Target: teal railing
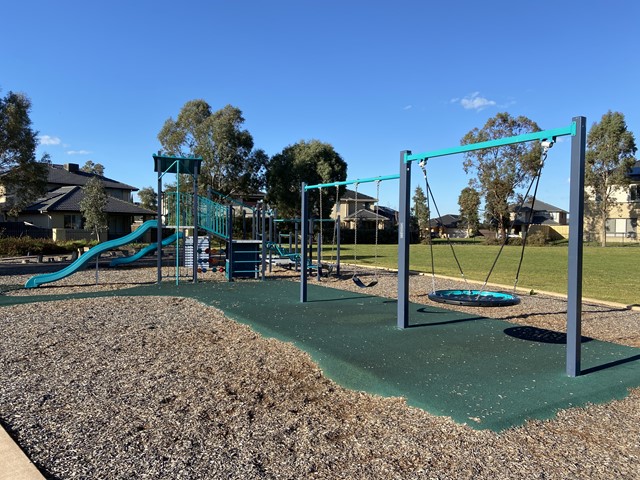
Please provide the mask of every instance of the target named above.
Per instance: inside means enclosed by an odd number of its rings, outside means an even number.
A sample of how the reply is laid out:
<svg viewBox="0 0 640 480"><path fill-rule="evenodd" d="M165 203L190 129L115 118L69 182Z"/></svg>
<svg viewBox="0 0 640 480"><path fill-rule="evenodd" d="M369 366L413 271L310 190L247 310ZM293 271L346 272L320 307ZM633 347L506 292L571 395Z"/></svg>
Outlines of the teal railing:
<svg viewBox="0 0 640 480"><path fill-rule="evenodd" d="M166 226L193 226L193 196L189 193L165 192L164 195L163 210L164 222ZM204 197L198 196L198 227L224 239L228 239L227 221L228 207Z"/></svg>

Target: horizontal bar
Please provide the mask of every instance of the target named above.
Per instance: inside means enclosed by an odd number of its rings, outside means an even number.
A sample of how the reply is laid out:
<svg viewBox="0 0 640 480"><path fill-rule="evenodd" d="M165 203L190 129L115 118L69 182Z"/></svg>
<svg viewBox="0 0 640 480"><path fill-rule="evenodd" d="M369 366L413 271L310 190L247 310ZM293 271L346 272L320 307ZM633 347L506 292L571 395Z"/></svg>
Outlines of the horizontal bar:
<svg viewBox="0 0 640 480"><path fill-rule="evenodd" d="M392 180L399 179L400 175L396 174L394 175L390 175L375 177L361 179L342 181L335 182L331 183L312 185L306 186L305 190L317 189L337 186L354 184L367 183L379 181Z"/></svg>
<svg viewBox="0 0 640 480"><path fill-rule="evenodd" d="M572 122L569 126L561 128L536 132L510 137L454 147L415 154L410 154L405 156L405 163L409 163L413 161L418 161L438 157L468 152L495 147L538 140L551 140L556 137L569 135L576 136L576 123Z"/></svg>

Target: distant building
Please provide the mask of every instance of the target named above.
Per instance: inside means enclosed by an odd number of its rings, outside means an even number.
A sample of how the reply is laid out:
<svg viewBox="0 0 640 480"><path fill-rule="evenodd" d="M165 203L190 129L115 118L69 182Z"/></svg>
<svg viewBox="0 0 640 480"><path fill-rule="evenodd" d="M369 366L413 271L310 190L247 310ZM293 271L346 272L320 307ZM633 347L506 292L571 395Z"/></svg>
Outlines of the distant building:
<svg viewBox="0 0 640 480"><path fill-rule="evenodd" d="M10 218L14 221L27 222L41 228L52 229L53 238L59 240L89 238L91 232L83 231L83 219L80 210L80 203L84 197L83 187L92 177L99 177L105 187L108 198L106 209L108 226L107 233L109 238L117 238L130 233L135 219L139 218L143 220L157 216L156 212L145 209L133 203L132 198L137 188L109 178L81 171L78 164L69 163L62 165L55 164L49 165L47 185L48 193L21 211L17 218ZM0 191L0 211L4 221L10 221L3 206L10 192Z"/></svg>

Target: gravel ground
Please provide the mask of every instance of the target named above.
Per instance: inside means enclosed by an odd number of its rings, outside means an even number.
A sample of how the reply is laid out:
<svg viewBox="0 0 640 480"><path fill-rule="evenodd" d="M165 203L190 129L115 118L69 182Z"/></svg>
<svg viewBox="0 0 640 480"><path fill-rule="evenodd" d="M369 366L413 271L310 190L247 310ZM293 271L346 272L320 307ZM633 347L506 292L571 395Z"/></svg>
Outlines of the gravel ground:
<svg viewBox="0 0 640 480"><path fill-rule="evenodd" d="M622 401L562 411L554 420L536 421L502 432L479 431L407 406L401 398L384 398L343 389L325 377L307 354L286 343L261 337L247 327L225 318L220 311L189 299L160 297L124 297L57 301L0 308L0 420L36 464L51 478L385 478L438 478L640 479L640 389L635 389ZM610 306L584 305L583 335L640 347L640 312ZM52 294L121 288L155 280L155 268L146 269L104 270L96 287L94 272L87 271L33 291L15 290L10 295ZM524 297L521 305L497 309L460 309L532 326L562 331L567 304L561 299L537 295ZM427 303L426 292L431 289L431 277L411 278L412 301ZM396 276L379 275L379 284L366 293L395 297ZM0 276L0 285L23 284L28 276ZM324 285L361 291L349 281L326 280ZM456 282L438 280L437 288L457 288ZM206 274L202 278L222 280L222 275ZM292 274L277 271L286 281Z"/></svg>

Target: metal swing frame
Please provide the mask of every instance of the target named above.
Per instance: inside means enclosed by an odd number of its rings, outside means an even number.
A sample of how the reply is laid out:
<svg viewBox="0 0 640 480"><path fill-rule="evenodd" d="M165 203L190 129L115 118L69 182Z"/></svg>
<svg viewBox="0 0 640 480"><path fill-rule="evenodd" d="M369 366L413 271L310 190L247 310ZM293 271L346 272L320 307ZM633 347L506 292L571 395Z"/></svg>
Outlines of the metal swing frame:
<svg viewBox="0 0 640 480"><path fill-rule="evenodd" d="M399 239L398 254L398 294L397 327L405 330L409 325L409 235L411 188L411 167L413 162L433 158L537 140L547 140L554 141L556 137L571 135L570 191L570 222L568 277L567 332L566 371L568 376L574 377L580 375L581 359L582 270L583 245L584 185L586 139L586 116L573 117L571 124L565 127L450 148L415 154L408 150L400 151L400 192L399 199L400 213L398 235Z"/></svg>
<svg viewBox="0 0 640 480"><path fill-rule="evenodd" d="M375 182L379 182L389 180L396 180L400 178L399 174L390 175L351 180L340 181L314 185L308 185L303 182L301 188L301 198L302 202L301 207L302 238L307 239L309 232L309 205L308 192L313 189L320 189L330 187L337 187L339 186ZM300 273L300 302L307 302L308 293L307 284L307 266L305 262L302 262ZM301 254L302 258L308 257L308 245L303 241Z"/></svg>

